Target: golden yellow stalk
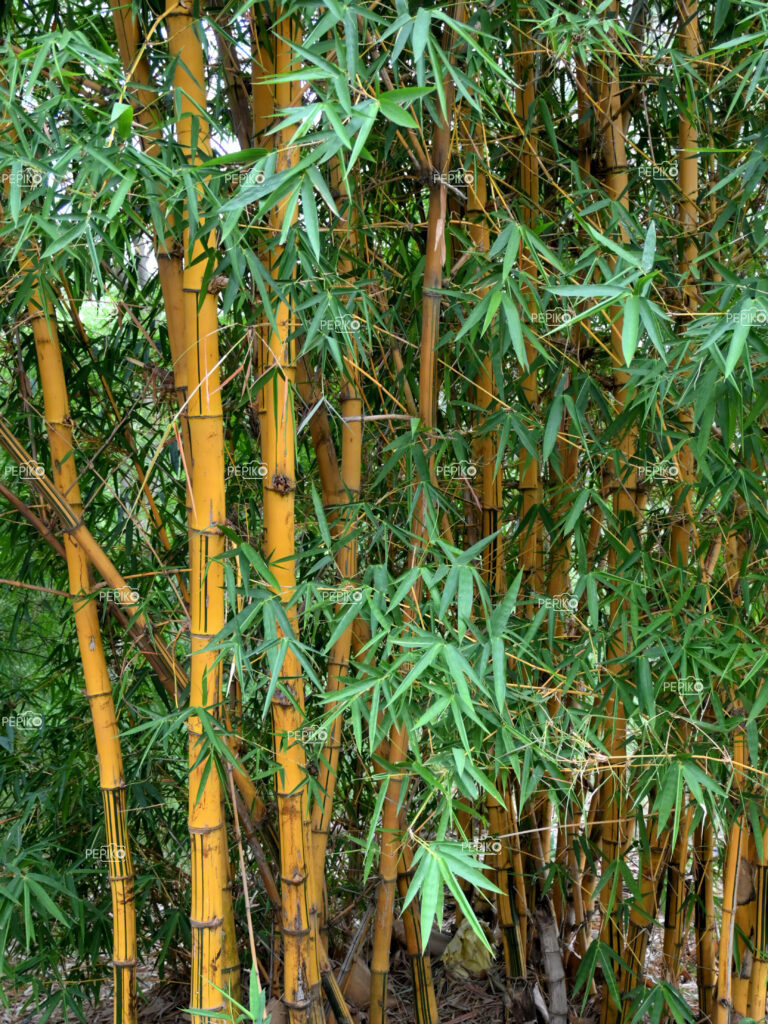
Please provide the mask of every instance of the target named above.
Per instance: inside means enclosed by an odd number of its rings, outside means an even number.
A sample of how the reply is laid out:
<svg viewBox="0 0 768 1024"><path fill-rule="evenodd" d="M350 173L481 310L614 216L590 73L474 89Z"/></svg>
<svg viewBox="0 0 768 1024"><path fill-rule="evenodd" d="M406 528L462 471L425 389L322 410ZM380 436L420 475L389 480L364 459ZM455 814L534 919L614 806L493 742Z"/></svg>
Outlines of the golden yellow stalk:
<svg viewBox="0 0 768 1024"><path fill-rule="evenodd" d="M606 710L606 727L609 756L609 770L600 795L602 862L604 870L619 859L625 847L628 832L625 788L626 766L626 723L622 703L612 695ZM603 142L603 160L606 177L606 192L613 201L629 209L626 148L621 111L621 95L617 52L613 50L604 56L603 80L599 103L600 131ZM611 479L615 520L621 529L638 514L638 489L637 470L633 463L637 429L632 427L622 435L618 453L620 480ZM620 416L626 405L629 375L624 367L622 348L623 314L614 310L611 335L615 390L614 401L615 416ZM614 907L609 909L610 884L601 889L601 940L609 945L617 957L622 957L624 938L619 929ZM621 1010L614 1003L607 984L602 995L601 1024L613 1024ZM619 632L615 634L608 651L609 660L621 658L628 652ZM609 616L614 622L626 606L626 600L614 598ZM612 545L609 557L610 569L617 568L617 551ZM629 241L625 226L620 226L620 241L626 245ZM618 17L619 5L614 2L609 9L610 17Z"/></svg>
<svg viewBox="0 0 768 1024"><path fill-rule="evenodd" d="M104 809L113 915L114 1024L137 1024L136 977L137 958L134 878L126 819L126 791L119 734L107 664L100 630L98 606L92 595L88 557L71 533L64 531L64 541L79 649L96 742L99 777ZM67 494L72 511L79 519L82 515L82 504L72 439L72 425L62 358L52 304L44 299L38 286L34 292L28 308L35 341L54 479L57 489ZM32 260L23 255L19 263L23 272L33 270Z"/></svg>
<svg viewBox="0 0 768 1024"><path fill-rule="evenodd" d="M483 576L490 593L498 597L506 592L506 566L502 531L502 471L495 471L498 448L497 437L490 433L476 443L480 465L481 519L481 538L487 538L497 534L483 552ZM521 914L516 901L526 901L523 873L514 874L508 840L494 858L494 882L501 891L497 898L499 918L503 936L507 985L512 986L516 979L525 978L527 925L525 909ZM472 182L468 187L467 216L469 220L469 234L476 251L487 254L490 247L490 231L486 217L487 181L485 173L477 169ZM481 423L493 406L497 395L491 352L485 356L475 380L475 399ZM510 832L507 808L489 797L488 806L491 835L502 836ZM500 775L496 784L503 789L504 783ZM509 892L514 878L514 893Z"/></svg>
<svg viewBox="0 0 768 1024"><path fill-rule="evenodd" d="M371 990L369 1014L370 1024L384 1024L386 1013L391 937L394 912L399 852L399 804L403 785L407 784L407 777L400 773L392 773L386 785L386 795L382 810L382 832L379 868L379 879L371 961ZM394 728L390 735L389 760L391 764L396 765L404 761L407 754L407 733L404 725Z"/></svg>
<svg viewBox="0 0 768 1024"><path fill-rule="evenodd" d="M282 914L281 929L284 953L283 998L292 1024L320 1024L323 1020L316 909L312 903L311 850L306 754L300 738L304 720L304 689L300 663L291 645L293 638L285 637L278 626L278 636L284 644L278 684L271 704L277 771L276 788L280 837L281 895ZM265 467L263 548L277 583L275 598L283 604L294 640L298 638L298 619L295 604L291 605L296 585L295 550L295 490L296 484L294 394L296 380L295 325L291 302L279 300L275 314L276 328L264 327L260 363L272 375L261 391L262 460ZM278 111L298 102L298 84L284 80L271 86L263 82L257 69L254 78L254 115L259 138L267 121ZM279 9L276 19L277 30L271 41L275 73L282 76L292 68L291 40L298 41L298 26ZM297 153L289 144L288 132L280 132L275 140L277 174L296 163ZM288 201L287 196L270 211L269 227L275 237L281 231ZM280 248L274 247L267 262L275 275L280 272ZM265 41L260 39L259 62L263 68L267 61Z"/></svg>
<svg viewBox="0 0 768 1024"><path fill-rule="evenodd" d="M218 317L215 297L203 288L207 253L216 247L214 236L194 238L188 224L184 234L183 286L187 384L188 459L190 571L190 707L217 718L221 715L222 667L216 652L209 648L225 623L222 555L226 549L221 527L226 518L224 440L218 346ZM190 1008L203 1011L202 1024L210 1024L209 1012L233 1011L221 992L237 972L234 962L234 919L229 881L229 858L221 779L205 746L201 718L193 713L188 720L189 752L189 828L191 843L191 910L192 956ZM167 8L169 51L176 60L173 82L178 142L190 163L198 164L211 155L208 124L204 116L206 102L204 61L200 37L203 22L193 15L192 4L169 0Z"/></svg>
<svg viewBox="0 0 768 1024"><path fill-rule="evenodd" d="M717 945L714 894L714 829L711 821L708 817L697 829L694 847L694 866L696 882L696 901L695 908L697 951L697 985L699 997L699 1009L703 1019L712 1021L717 988Z"/></svg>

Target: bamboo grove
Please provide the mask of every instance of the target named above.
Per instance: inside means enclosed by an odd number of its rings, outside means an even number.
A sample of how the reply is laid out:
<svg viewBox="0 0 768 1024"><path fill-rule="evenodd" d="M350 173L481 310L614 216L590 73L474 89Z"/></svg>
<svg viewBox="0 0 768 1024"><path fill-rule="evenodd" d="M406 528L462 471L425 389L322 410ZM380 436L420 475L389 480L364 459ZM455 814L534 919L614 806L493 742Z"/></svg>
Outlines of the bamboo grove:
<svg viewBox="0 0 768 1024"><path fill-rule="evenodd" d="M0 242L3 256L0 381L0 974L4 1001L26 1021L86 1019L90 1004L113 1004L115 1024L145 1020L151 979L171 979L188 1019L331 1024L474 1020L678 1024L765 1019L768 990L768 654L768 235L768 9L750 0L606 0L577 4L489 2L295 4L23 0L3 6L0 66ZM472 936L484 970L453 954L455 937ZM483 998L461 1017L453 1001L467 987Z"/></svg>

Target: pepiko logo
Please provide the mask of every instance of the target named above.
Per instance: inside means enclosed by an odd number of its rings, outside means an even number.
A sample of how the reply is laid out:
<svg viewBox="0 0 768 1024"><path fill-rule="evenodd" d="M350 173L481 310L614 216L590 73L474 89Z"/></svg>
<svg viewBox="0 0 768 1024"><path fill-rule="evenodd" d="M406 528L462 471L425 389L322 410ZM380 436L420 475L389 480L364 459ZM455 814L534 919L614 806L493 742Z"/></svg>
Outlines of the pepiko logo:
<svg viewBox="0 0 768 1024"><path fill-rule="evenodd" d="M44 718L42 714L30 712L21 712L17 714L0 717L0 726L9 726L16 730L39 730L43 727Z"/></svg>
<svg viewBox="0 0 768 1024"><path fill-rule="evenodd" d="M87 858L105 862L110 862L114 861L121 862L126 859L126 849L120 845L114 844L110 844L99 847L86 849L85 854Z"/></svg>

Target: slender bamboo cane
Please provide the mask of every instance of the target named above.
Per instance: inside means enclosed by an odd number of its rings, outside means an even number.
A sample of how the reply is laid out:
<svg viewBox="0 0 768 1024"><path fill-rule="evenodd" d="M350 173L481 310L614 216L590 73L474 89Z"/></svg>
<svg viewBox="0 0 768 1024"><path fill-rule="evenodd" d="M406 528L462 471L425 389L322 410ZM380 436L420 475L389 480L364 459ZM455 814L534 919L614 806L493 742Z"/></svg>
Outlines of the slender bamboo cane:
<svg viewBox="0 0 768 1024"><path fill-rule="evenodd" d="M729 1024L732 1001L732 968L735 918L737 905L738 879L742 856L743 819L738 819L730 828L722 885L722 907L718 959L718 977L714 1013L714 1024Z"/></svg>
<svg viewBox="0 0 768 1024"><path fill-rule="evenodd" d="M437 406L436 350L439 337L442 271L445 261L445 232L447 212L446 183L451 153L450 125L453 111L454 86L451 76L446 74L443 81L445 104L434 127L432 145L432 166L422 298L419 392L419 411L422 428L428 432L435 426ZM383 809L379 884L371 966L370 1024L383 1024L386 1011L386 998L398 855L398 806L402 786L407 787L407 776L397 773L390 776ZM410 565L417 565L428 535L430 514L426 492L423 488L414 508L412 530L414 537ZM393 723L390 732L390 762L400 764L407 755L408 737L405 725ZM405 623L413 620L421 589L419 577L404 607ZM416 1003L426 1011L430 1010L433 1001L417 997ZM450 54L453 47L453 32L447 34L444 49ZM463 2L458 2L456 14L457 20L463 20L465 8ZM433 473L433 458L429 459L430 478Z"/></svg>
<svg viewBox="0 0 768 1024"><path fill-rule="evenodd" d="M693 809L691 804L684 812L680 828L672 854L667 867L667 889L664 920L664 936L662 956L662 964L666 979L675 983L679 975L684 938L686 915L685 909L687 890L685 870L689 854L689 840Z"/></svg>
<svg viewBox="0 0 768 1024"><path fill-rule="evenodd" d="M480 469L481 517L481 537L494 537L483 552L483 576L490 593L502 597L507 588L503 535L501 531L502 501L502 471L496 469L498 442L496 437L490 433L478 441ZM513 870L509 845L506 841L495 857L494 882L501 891L497 897L498 913L503 935L507 989L509 993L526 976L527 915L518 913L517 899L526 900L523 872L516 876ZM469 232L473 245L478 252L487 254L490 247L490 232L486 217L487 181L485 173L477 168L472 182L468 187L467 216L470 221ZM475 378L475 401L482 421L494 404L497 394L492 355L488 352ZM511 831L506 806L502 806L493 798L488 798L490 833L499 836ZM500 777L496 783L503 788L504 782ZM508 1004L510 1012L514 1001L510 997Z"/></svg>
<svg viewBox="0 0 768 1024"><path fill-rule="evenodd" d="M695 906L697 947L697 982L700 1014L705 1021L712 1021L717 987L717 974L716 957L717 947L714 893L714 830L711 820L708 818L698 826L694 846L694 866L696 882L696 902Z"/></svg>
<svg viewBox="0 0 768 1024"><path fill-rule="evenodd" d="M399 808L402 787L407 784L407 777L401 772L391 774L386 785L386 794L382 810L382 834L379 867L379 879L371 961L371 992L369 1014L370 1024L384 1024L386 1012L391 937L395 903L399 849L398 835L400 819ZM399 725L390 735L389 760L392 765L400 765L407 755L407 734L405 726Z"/></svg>
<svg viewBox="0 0 768 1024"><path fill-rule="evenodd" d="M698 129L686 114L687 104L685 96L679 120L678 139L678 184L681 195L680 220L684 240L681 267L683 282L683 304L689 314L694 315L698 308L698 291L691 275L698 250L696 235L698 228ZM692 807L685 816L689 828L681 828L668 868L663 957L664 971L669 980L676 981L679 973L684 931L685 867L688 856L688 845ZM683 568L688 565L691 553L691 524L684 508L686 494L694 475L693 453L686 443L676 457L681 485L675 492L675 503L680 510L673 523L671 534L672 563ZM699 52L698 11L696 1L678 0L680 21L679 44L689 59L694 59ZM681 428L690 435L694 426L691 411L683 408L680 414Z"/></svg>
<svg viewBox="0 0 768 1024"><path fill-rule="evenodd" d="M185 257L183 275L189 442L188 449L190 565L190 706L219 718L221 714L222 663L211 645L225 623L222 555L226 549L221 528L226 516L223 418L219 365L216 297L203 289L206 255L215 244L213 237L194 236L189 224L184 231ZM202 1024L209 1024L208 1012L234 1012L221 991L239 975L234 934L234 918L229 881L229 857L221 780L205 747L202 722L196 713L188 719L189 753L189 821L192 885L191 908L192 956L190 1007L203 1012ZM203 22L193 15L191 4L168 0L169 51L176 60L173 79L178 142L190 162L199 163L211 155L208 124L204 116L206 102L204 61L200 37Z"/></svg>
<svg viewBox="0 0 768 1024"><path fill-rule="evenodd" d="M186 413L187 383L187 368L183 274L181 248L175 240L173 220L169 219L167 236L162 240L153 232L153 245L158 264L158 272L164 304L174 375L174 384L180 411L182 428L181 447L185 466L189 465L189 437ZM120 0L110 0L121 62L129 76L128 88L135 94L138 120L147 134L142 140L149 156L157 156L163 143L162 114L157 102L158 93L153 84L145 49L139 47L139 26L130 5Z"/></svg>
<svg viewBox="0 0 768 1024"><path fill-rule="evenodd" d="M283 657L272 705L275 754L279 769L276 784L280 836L282 932L284 955L283 1001L288 1008L291 1024L319 1024L324 1020L317 935L317 907L313 904L311 843L307 783L307 755L299 739L304 718L304 689L300 664L288 638L284 638ZM276 328L270 327L263 338L261 358L271 377L261 392L262 458L265 466L263 547L277 582L275 598L283 604L294 639L298 636L298 615L292 601L296 585L295 550L295 497L296 475L293 395L296 377L295 330L294 312L289 300L283 297L284 281L296 273L292 267L287 273L280 265L281 249L274 246L268 260L279 296L275 317ZM265 119L297 102L297 83L283 80L267 87L255 74L254 115ZM276 75L284 75L292 66L292 41L298 41L298 25L280 10L276 18L277 30L271 40ZM285 132L280 132L275 141L277 174L293 165L298 157ZM276 235L280 233L287 208L287 197L270 210L269 228Z"/></svg>
<svg viewBox="0 0 768 1024"><path fill-rule="evenodd" d="M126 816L126 790L119 733L108 670L101 634L97 605L91 596L91 581L87 555L74 538L65 531L64 541L79 649L95 735L100 783L103 801L113 915L114 1024L137 1024L136 976L137 958L134 878ZM57 488L67 493L73 512L80 517L83 510L72 439L72 426L63 364L52 303L43 298L38 285L28 306L35 341L54 478ZM21 271L33 270L32 258L25 256L20 259Z"/></svg>
<svg viewBox="0 0 768 1024"><path fill-rule="evenodd" d="M648 855L643 855L640 860L639 895L632 903L627 938L623 955L627 968L621 973L622 995L626 996L634 987L642 982L648 941L658 913L659 891L664 868L668 859L669 837L667 833L658 834L657 820L650 822L648 837ZM626 1000L622 1005L622 1021L626 1024L632 1017L631 1004Z"/></svg>
<svg viewBox="0 0 768 1024"><path fill-rule="evenodd" d="M754 954L749 981L747 1015L756 1020L765 1019L766 993L768 986L768 829L763 831L762 842L762 854L754 867L755 912L754 919Z"/></svg>
<svg viewBox="0 0 768 1024"><path fill-rule="evenodd" d="M602 861L604 869L616 862L623 852L627 837L625 780L626 774L626 723L622 703L613 694L606 710L606 723L609 757L609 771L600 795ZM612 200L629 209L626 148L621 111L621 96L617 51L613 49L604 58L603 85L599 101L606 191ZM636 428L630 427L622 436L618 453L622 480L612 482L614 511L619 529L626 529L629 520L637 518L639 488L633 458L636 441ZM615 388L615 413L618 417L626 406L629 375L623 367L622 340L623 316L617 309L611 327L611 338ZM624 942L614 907L609 905L610 885L601 889L601 940L609 945L618 960L622 957ZM614 1003L609 987L605 984L602 998L601 1024L614 1024L621 1010ZM620 659L627 654L627 645L618 629L609 644L608 660ZM611 609L611 621L615 622L626 605L626 599L614 598ZM613 3L608 12L611 17L619 18L619 4ZM612 545L610 553L611 568L616 569L617 551ZM628 243L626 228L620 224L619 233L624 244ZM617 969L617 981L621 990L621 970ZM614 45L618 45L615 34L611 32ZM628 551L633 544L630 539L626 544Z"/></svg>
<svg viewBox="0 0 768 1024"><path fill-rule="evenodd" d="M342 434L341 493L337 492L339 500L331 521L332 536L343 537L350 533L351 523L348 511L352 502L352 514L361 489L363 424L357 354L345 356L346 379L341 393ZM341 743L342 720L338 716L332 723L327 744L323 752L318 777L318 799L312 811L313 861L318 868L324 867ZM333 693L341 687L348 671L352 637L352 622L333 646L329 659L327 693ZM342 205L340 231L346 235L348 248L353 251L358 247L349 191L342 177L339 163L335 161L332 170L332 185L345 201ZM353 536L340 546L336 554L336 563L342 580L353 580L357 574L357 542ZM338 264L339 275L345 279L349 277L352 267L351 259L342 252ZM323 925L326 917L321 901L320 906ZM335 705L329 704L328 713L333 713ZM336 611L343 610L340 603Z"/></svg>
<svg viewBox="0 0 768 1024"><path fill-rule="evenodd" d="M519 165L519 187L522 198L522 222L531 229L535 225L539 201L539 162L537 129L533 122L533 113L536 103L536 50L532 39L528 38L522 26L530 10L522 6L518 12L519 24L515 31L516 112L520 127L523 132ZM518 564L523 573L521 592L525 597L526 615L532 619L535 614L535 595L542 594L544 577L543 523L539 512L542 502L541 466L538 460L522 446L518 458L518 488L520 492ZM536 858L533 852L533 831L539 829L542 848L549 859L551 839L551 802L546 790L539 790L533 797L527 810L521 807L524 836L523 845L527 875L526 900L529 907L535 906L538 872L535 868ZM531 369L521 378L521 389L527 406L534 414L538 410L539 400L538 371L533 368L537 358L536 348L526 339L525 344L526 362ZM529 315L533 316L536 306L531 286L537 275L537 268L521 239L519 264L523 279L522 290L527 299Z"/></svg>

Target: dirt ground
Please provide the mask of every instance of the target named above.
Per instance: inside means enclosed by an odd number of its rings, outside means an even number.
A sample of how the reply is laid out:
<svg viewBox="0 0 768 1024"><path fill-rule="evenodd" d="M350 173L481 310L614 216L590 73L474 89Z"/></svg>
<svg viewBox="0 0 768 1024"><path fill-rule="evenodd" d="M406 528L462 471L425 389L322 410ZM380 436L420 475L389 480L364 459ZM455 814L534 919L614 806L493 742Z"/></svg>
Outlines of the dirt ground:
<svg viewBox="0 0 768 1024"><path fill-rule="evenodd" d="M503 969L498 956L485 978L461 979L448 975L439 959L432 964L440 1024L504 1024L504 992ZM184 981L159 981L149 969L139 970L139 1024L190 1024L192 1018L185 1012L189 989ZM410 972L404 951L393 952L389 989L388 1024L410 1024L414 1021ZM0 1007L0 1024L38 1024L43 1014L33 1006L23 1007L33 992L31 988L6 994L11 1004L8 1008ZM680 989L689 1004L695 1008L697 999L693 942L690 935L684 955ZM648 949L646 978L651 982L660 975L663 929L658 927L654 929ZM105 989L100 1004L85 1009L86 1024L112 1024L112 1008L110 994ZM570 1008L570 1024L593 1024L598 1016L590 1000L582 1012L581 1003ZM368 1024L368 1015L365 1009L351 1007L356 1024ZM51 1024L64 1024L64 1017L57 1010L49 1019ZM67 1024L77 1019L70 1015ZM542 1017L537 1024L546 1024Z"/></svg>

